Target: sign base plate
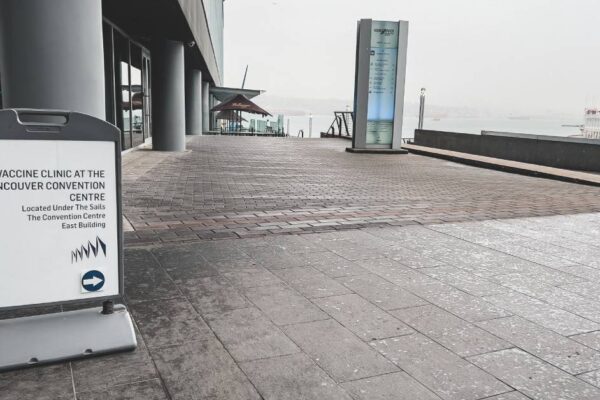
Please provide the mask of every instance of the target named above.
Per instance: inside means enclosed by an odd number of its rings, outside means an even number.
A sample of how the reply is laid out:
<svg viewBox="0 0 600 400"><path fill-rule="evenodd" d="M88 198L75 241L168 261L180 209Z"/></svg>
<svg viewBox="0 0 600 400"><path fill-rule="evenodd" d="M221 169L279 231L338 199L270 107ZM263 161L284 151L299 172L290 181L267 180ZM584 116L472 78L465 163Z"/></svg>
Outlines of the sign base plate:
<svg viewBox="0 0 600 400"><path fill-rule="evenodd" d="M137 346L137 342L134 329L130 315L125 306L121 305L115 305L113 314L101 314L102 308L94 308L4 320L0 320L0 371L15 369L36 365L69 360L122 351L134 350Z"/></svg>

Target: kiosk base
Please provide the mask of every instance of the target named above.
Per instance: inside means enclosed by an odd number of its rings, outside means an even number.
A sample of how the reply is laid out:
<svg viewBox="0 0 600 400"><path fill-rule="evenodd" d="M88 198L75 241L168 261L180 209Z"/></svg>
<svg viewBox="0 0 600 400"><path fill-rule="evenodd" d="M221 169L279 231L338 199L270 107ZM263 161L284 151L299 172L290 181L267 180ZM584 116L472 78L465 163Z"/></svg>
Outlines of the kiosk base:
<svg viewBox="0 0 600 400"><path fill-rule="evenodd" d="M381 148L361 149L349 147L348 147L347 146L346 151L351 153L372 154L408 154L408 150L402 149L391 149Z"/></svg>
<svg viewBox="0 0 600 400"><path fill-rule="evenodd" d="M125 306L121 305L115 305L113 314L102 314L102 308L95 308L4 320L0 320L0 371L21 368L36 365L122 351L134 350L137 346L137 342L134 329L130 315Z"/></svg>

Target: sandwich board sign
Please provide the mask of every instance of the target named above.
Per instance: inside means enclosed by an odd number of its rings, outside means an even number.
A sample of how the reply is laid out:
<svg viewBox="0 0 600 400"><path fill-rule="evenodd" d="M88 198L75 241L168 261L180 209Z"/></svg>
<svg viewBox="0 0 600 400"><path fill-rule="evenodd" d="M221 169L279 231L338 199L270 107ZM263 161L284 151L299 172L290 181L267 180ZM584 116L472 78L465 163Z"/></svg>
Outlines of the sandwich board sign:
<svg viewBox="0 0 600 400"><path fill-rule="evenodd" d="M368 19L363 19L358 22L354 104L355 122L353 128L353 146L347 151L360 152L404 152L401 147L408 37L408 21L375 21Z"/></svg>
<svg viewBox="0 0 600 400"><path fill-rule="evenodd" d="M1 110L0 118L0 311L37 306L75 304L94 300L100 302L120 298L123 294L123 280L120 160L120 133L117 127L90 116L73 112L32 110ZM113 324L115 319L105 312L106 318L97 318L98 310L93 310L91 316L81 310L70 313L11 319L0 321L0 369L18 366L25 362L30 365L32 357L38 362L59 360L83 354L81 349L74 350L74 354L46 354L50 349L44 349L41 360L39 355L19 359L19 346L15 341L26 347L36 345L23 343L23 325L45 330L49 333L66 325L77 328L79 321L87 320L86 324L93 326L100 332L106 326ZM81 328L78 337L93 343L81 343L89 353L107 352L106 344L97 342L93 331L86 337L87 328ZM122 330L131 349L133 331L129 315L125 312L115 318L123 320L112 328L121 333L117 325L125 323ZM5 359L7 352L14 358L10 360ZM32 336L29 340L40 340ZM29 347L25 353L31 355Z"/></svg>

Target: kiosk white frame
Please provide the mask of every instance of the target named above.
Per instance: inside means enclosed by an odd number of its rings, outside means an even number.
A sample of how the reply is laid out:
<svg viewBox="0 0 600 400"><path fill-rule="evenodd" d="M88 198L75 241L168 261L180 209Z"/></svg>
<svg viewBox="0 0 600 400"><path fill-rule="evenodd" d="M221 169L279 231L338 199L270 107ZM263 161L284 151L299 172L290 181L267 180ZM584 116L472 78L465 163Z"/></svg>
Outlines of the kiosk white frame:
<svg viewBox="0 0 600 400"><path fill-rule="evenodd" d="M381 21L374 21L370 19L363 19L358 22L355 76L354 115L354 120L352 148L346 149L351 152L406 153L402 148L402 130L404 106L405 83L409 24L407 21L397 21L393 22ZM367 134L370 91L374 77L369 75L374 71L372 66L375 50L372 46L374 24L395 24L397 31L397 52L395 80L392 131L391 144L377 144L367 143Z"/></svg>

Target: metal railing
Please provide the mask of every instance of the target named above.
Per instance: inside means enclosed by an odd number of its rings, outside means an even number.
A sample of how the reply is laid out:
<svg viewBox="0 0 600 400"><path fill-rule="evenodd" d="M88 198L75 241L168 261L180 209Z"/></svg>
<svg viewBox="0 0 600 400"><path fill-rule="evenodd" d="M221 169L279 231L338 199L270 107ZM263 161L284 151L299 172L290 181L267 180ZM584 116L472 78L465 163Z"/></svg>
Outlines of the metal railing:
<svg viewBox="0 0 600 400"><path fill-rule="evenodd" d="M335 136L347 138L351 138L353 135L354 115L353 112L347 111L334 111L334 119L327 131L322 133L321 136L330 137Z"/></svg>

